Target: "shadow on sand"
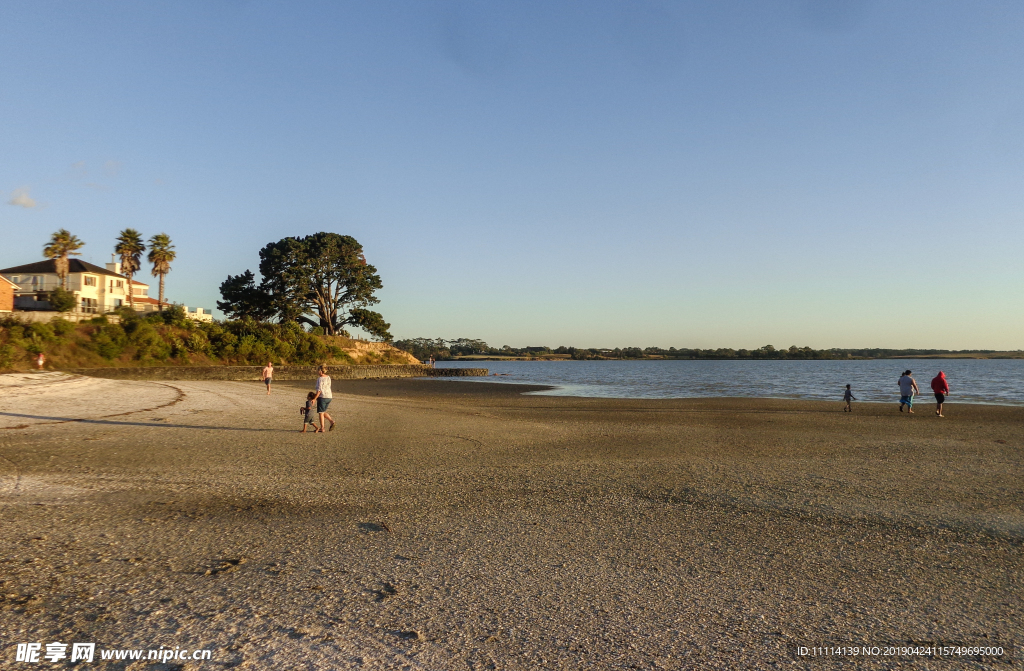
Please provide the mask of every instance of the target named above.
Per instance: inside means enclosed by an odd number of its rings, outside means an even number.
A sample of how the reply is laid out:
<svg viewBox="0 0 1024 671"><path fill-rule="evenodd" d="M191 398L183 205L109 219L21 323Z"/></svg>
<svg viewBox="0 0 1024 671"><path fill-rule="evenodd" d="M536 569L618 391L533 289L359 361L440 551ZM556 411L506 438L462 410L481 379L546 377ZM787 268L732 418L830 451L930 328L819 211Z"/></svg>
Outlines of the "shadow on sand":
<svg viewBox="0 0 1024 671"><path fill-rule="evenodd" d="M0 412L0 416L28 419L42 420L48 423L80 423L123 426L131 426L207 430L230 431L273 432L282 432L291 433L288 429L242 427L207 426L163 423L159 421L143 422L113 420L109 419L93 419L58 417L23 414L16 413ZM9 429L22 428L28 428L24 425L14 427L4 427Z"/></svg>

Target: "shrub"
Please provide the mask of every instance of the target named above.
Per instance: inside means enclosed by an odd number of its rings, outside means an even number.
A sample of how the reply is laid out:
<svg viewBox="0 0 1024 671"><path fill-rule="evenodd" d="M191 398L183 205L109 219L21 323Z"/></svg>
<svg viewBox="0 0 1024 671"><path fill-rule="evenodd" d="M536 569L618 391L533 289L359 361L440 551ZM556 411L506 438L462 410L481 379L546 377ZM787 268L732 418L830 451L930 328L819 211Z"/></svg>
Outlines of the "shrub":
<svg viewBox="0 0 1024 671"><path fill-rule="evenodd" d="M165 324L172 326L176 326L180 328L191 328L192 320L188 319L187 315L183 306L176 304L166 307L160 315Z"/></svg>
<svg viewBox="0 0 1024 671"><path fill-rule="evenodd" d="M200 331L192 333L185 339L185 343L188 350L195 353L206 354L209 349L209 342L206 335Z"/></svg>
<svg viewBox="0 0 1024 671"><path fill-rule="evenodd" d="M121 355L127 343L128 339L124 329L120 324L107 324L98 328L92 333L91 337L93 348L99 355L109 360L114 359Z"/></svg>
<svg viewBox="0 0 1024 671"><path fill-rule="evenodd" d="M67 312L75 308L77 302L74 293L61 288L57 288L49 293L48 301L53 309L59 312Z"/></svg>
<svg viewBox="0 0 1024 671"><path fill-rule="evenodd" d="M63 337L75 331L76 325L70 321L62 318L59 318L51 320L50 324L55 334L59 337Z"/></svg>
<svg viewBox="0 0 1024 671"><path fill-rule="evenodd" d="M2 345L0 348L0 369L6 369L11 367L14 356L14 348L10 345Z"/></svg>
<svg viewBox="0 0 1024 671"><path fill-rule="evenodd" d="M41 322L34 322L26 325L25 330L26 336L33 337L37 337L44 341L51 341L56 339L56 335L54 329L49 323Z"/></svg>

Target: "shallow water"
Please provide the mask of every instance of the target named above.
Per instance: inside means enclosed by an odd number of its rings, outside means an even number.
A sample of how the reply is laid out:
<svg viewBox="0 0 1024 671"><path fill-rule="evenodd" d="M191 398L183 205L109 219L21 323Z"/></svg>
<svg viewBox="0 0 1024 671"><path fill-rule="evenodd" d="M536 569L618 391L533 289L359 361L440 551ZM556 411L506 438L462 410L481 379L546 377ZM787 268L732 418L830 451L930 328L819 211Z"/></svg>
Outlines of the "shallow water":
<svg viewBox="0 0 1024 671"><path fill-rule="evenodd" d="M950 359L890 359L886 360L822 361L758 361L660 360L638 361L520 361L438 362L437 367L487 367L491 373L508 374L486 379L491 382L553 385L555 389L536 393L550 395L621 398L757 397L840 400L846 384L851 384L854 396L861 401L898 402L897 380L905 369L911 369L921 391L919 402L934 402L929 383L939 370L945 371L951 390L949 402L1024 405L1024 360ZM463 378L477 382L483 378Z"/></svg>

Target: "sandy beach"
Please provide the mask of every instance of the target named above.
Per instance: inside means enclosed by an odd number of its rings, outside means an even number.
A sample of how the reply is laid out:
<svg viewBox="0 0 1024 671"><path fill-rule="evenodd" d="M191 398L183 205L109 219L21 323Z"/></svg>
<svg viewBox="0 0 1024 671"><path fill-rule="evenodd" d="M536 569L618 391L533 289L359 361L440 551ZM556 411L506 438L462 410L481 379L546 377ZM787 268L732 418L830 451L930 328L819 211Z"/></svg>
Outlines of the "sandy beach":
<svg viewBox="0 0 1024 671"><path fill-rule="evenodd" d="M930 642L1006 648L1004 658L857 656L858 668L1020 668L1024 638L1024 408L949 404L942 420L926 402L909 418L890 404L855 404L851 415L839 403L739 399L615 400L523 395L524 386L432 380L335 381L335 432L302 435L298 410L311 383L279 383L268 398L259 382L117 382L49 373L0 376L0 582L0 655L4 668L34 668L14 661L17 642L95 642L98 649L211 649L211 661L98 662L95 669L529 669L850 668L851 656L801 657L800 646L925 646Z"/></svg>

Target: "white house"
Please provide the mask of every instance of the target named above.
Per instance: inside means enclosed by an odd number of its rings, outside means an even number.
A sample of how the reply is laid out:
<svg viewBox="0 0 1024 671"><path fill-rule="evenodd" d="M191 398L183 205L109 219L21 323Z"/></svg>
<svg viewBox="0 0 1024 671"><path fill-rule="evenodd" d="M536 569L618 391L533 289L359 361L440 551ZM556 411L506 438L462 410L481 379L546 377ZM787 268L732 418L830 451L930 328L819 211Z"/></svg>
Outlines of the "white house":
<svg viewBox="0 0 1024 671"><path fill-rule="evenodd" d="M185 311L188 318L198 322L212 323L213 319L212 313L207 309L198 306L194 311L189 309L188 306L184 306Z"/></svg>
<svg viewBox="0 0 1024 671"><path fill-rule="evenodd" d="M103 268L78 259L69 259L68 289L76 295L76 312L85 314L110 312L127 303L127 278L119 274L120 264L115 262L109 263ZM56 272L54 259L0 270L0 275L15 285L14 296L14 310L52 310L48 300L50 292L61 287L60 279ZM132 280L135 310L145 312L158 310L158 301L148 296L149 285Z"/></svg>

